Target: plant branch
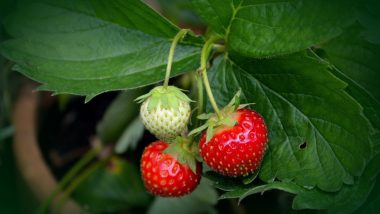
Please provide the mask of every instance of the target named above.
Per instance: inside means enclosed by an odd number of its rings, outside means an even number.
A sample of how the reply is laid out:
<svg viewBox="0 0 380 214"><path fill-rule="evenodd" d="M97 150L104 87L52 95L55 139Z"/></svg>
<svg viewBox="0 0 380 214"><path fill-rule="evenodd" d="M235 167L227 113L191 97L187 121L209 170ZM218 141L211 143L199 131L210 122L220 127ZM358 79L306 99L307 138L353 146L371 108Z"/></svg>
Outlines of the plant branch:
<svg viewBox="0 0 380 214"><path fill-rule="evenodd" d="M183 38L189 31L188 29L181 29L176 35L173 40L170 48L169 53L167 65L165 78L164 83L164 87L168 86L168 84L170 76L172 66L174 55L174 51L177 44L179 40Z"/></svg>

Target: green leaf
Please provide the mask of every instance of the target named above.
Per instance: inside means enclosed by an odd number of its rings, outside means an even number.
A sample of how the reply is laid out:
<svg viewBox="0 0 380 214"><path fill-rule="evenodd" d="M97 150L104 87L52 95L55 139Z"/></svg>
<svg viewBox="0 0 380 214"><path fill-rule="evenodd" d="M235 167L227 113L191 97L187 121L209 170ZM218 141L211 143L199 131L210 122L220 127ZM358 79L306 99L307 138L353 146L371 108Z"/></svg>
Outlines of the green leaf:
<svg viewBox="0 0 380 214"><path fill-rule="evenodd" d="M380 205L380 177L378 174L376 181L375 181L376 183L366 201L355 213L370 214L374 214L378 212Z"/></svg>
<svg viewBox="0 0 380 214"><path fill-rule="evenodd" d="M206 178L213 182L214 187L226 191L231 191L236 190L242 188L242 183L240 179L237 179L232 177L224 176L213 171L207 171L204 175Z"/></svg>
<svg viewBox="0 0 380 214"><path fill-rule="evenodd" d="M380 154L377 154L368 164L362 176L357 179L356 180L354 185L344 185L341 190L337 193L329 193L321 191L317 189L303 191L295 198L293 203L293 207L297 209L328 209L328 213L351 213L357 209L365 202L374 186L376 182L377 176L380 172Z"/></svg>
<svg viewBox="0 0 380 214"><path fill-rule="evenodd" d="M361 25L364 26L365 30L362 35L370 42L375 44L380 45L380 14L377 12L380 10L380 6L379 1L375 0L366 0L360 2L359 15L359 20L358 20Z"/></svg>
<svg viewBox="0 0 380 214"><path fill-rule="evenodd" d="M107 213L125 210L135 206L145 206L149 201L149 197L146 192L137 169L130 163L118 158L112 158L105 167L100 167L88 178L82 182L74 194L74 198L89 209L90 213Z"/></svg>
<svg viewBox="0 0 380 214"><path fill-rule="evenodd" d="M213 206L217 204L217 194L215 190L205 181L207 180L202 180L201 183L194 192L189 195L183 197L177 198L165 198L157 197L152 204L149 209L147 213L150 214L160 214L164 213L183 214L202 214L207 213L212 214L217 213Z"/></svg>
<svg viewBox="0 0 380 214"><path fill-rule="evenodd" d="M110 0L106 1L100 0L91 0L91 2L94 7L97 16L102 19L119 25L127 28L134 29L156 36L160 37L169 38L173 38L179 31L178 27L171 23L164 17L160 15L145 4L141 1L135 0ZM202 44L202 39L194 37L190 34L184 40L182 43L198 44Z"/></svg>
<svg viewBox="0 0 380 214"><path fill-rule="evenodd" d="M355 17L353 7L354 4L348 4L344 1L338 0L273 0L269 1L247 0L228 0L224 1L208 0L197 0L192 4L200 16L210 25L212 29L218 33L226 36L227 44L230 50L237 52L243 55L255 57L264 57L284 54L299 51L320 43L324 42L339 35L342 28L353 21Z"/></svg>
<svg viewBox="0 0 380 214"><path fill-rule="evenodd" d="M222 0L224 1L216 0L192 0L191 2L193 10L195 10L205 23L207 23L212 30L217 33L221 35L225 34L232 18L233 10L234 5L231 0Z"/></svg>
<svg viewBox="0 0 380 214"><path fill-rule="evenodd" d="M154 11L141 1L132 0L110 0L106 1L100 0L92 0L91 2L94 7L97 17L102 19L119 25L129 29L133 29L147 33L156 36L160 37L169 38L174 37L178 31L178 28L163 17Z"/></svg>
<svg viewBox="0 0 380 214"><path fill-rule="evenodd" d="M327 209L328 213L351 213L358 209L361 205L361 210L370 209L373 204L378 198L379 193L376 189L378 190L380 186L377 186L374 190L375 182L377 185L378 176L380 172L380 156L378 153L368 164L361 177L356 179L354 185L343 185L342 189L338 192L326 192L316 188L311 189L303 188L291 182L277 182L259 185L247 185L243 188L236 188L224 194L220 197L221 199L232 198L239 198L239 202L250 195L263 192L274 189L280 190L292 193L296 195L293 202L293 208L298 209ZM367 203L363 204L368 199Z"/></svg>
<svg viewBox="0 0 380 214"><path fill-rule="evenodd" d="M122 135L134 120L139 113L139 105L133 100L138 96L146 92L145 88L140 89L130 90L120 93L110 105L107 110L102 119L97 126L97 135L101 137L102 142L106 144L111 143L115 143L120 140Z"/></svg>
<svg viewBox="0 0 380 214"><path fill-rule="evenodd" d="M348 28L341 36L322 45L323 50L326 52L328 61L334 65L334 72L342 79L350 84L347 90L350 94L362 104L365 114L372 124L377 130L380 130L380 92L379 88L380 72L380 65L378 61L380 57L380 46L367 41L363 35L364 29L360 25L355 25Z"/></svg>
<svg viewBox="0 0 380 214"><path fill-rule="evenodd" d="M373 209L375 203L378 199L380 185L375 186L375 182L378 185L380 169L380 158L379 153L368 163L361 177L355 179L355 185L344 185L340 191L332 193L323 191L317 188L309 189L303 188L293 183L287 182L276 182L260 185L247 185L243 188L236 188L222 195L220 199L233 198L239 198L239 202L250 195L263 192L274 189L280 190L296 194L293 203L293 208L298 209L327 209L328 213L352 213L360 207L360 213L369 213L362 210ZM366 200L368 201L364 204L363 204Z"/></svg>
<svg viewBox="0 0 380 214"><path fill-rule="evenodd" d="M369 139L369 124L361 113L361 107L344 90L346 84L338 79L330 73L326 65L303 53L283 57L261 60L240 58L236 57L232 60L228 58L219 58L214 62L214 66L209 72L211 85L219 105L222 106L228 103L227 97L231 97L233 92L241 88L243 101L257 103L254 107L265 119L269 132L269 147L263 161L260 176L263 181L271 182L276 178L282 181L293 181L300 186L312 187L316 186L326 191L338 191L345 184L353 184L355 176L360 176L371 154Z"/></svg>
<svg viewBox="0 0 380 214"><path fill-rule="evenodd" d="M131 20L131 23L138 23L142 26L128 28L128 24L118 25L114 24L97 16L94 8L89 4L76 2L74 7L63 6L59 4L52 4L36 3L26 6L14 13L5 20L5 28L13 38L0 44L0 53L9 59L18 63L16 69L27 76L42 83L41 90L53 91L57 94L62 93L67 93L87 96L87 100L99 94L107 91L134 88L154 83L163 79L170 45L170 39L153 35L153 29L151 19L158 16L153 12L145 14L147 19ZM179 45L176 50L172 72L172 76L197 69L199 60L199 48L183 45ZM160 36L173 34L172 24L159 19L157 25L163 31ZM138 18L136 14L140 14L150 8L145 6L140 10L128 12L131 17ZM125 3L137 4L142 7L140 1L134 0L129 0ZM164 22L168 27L164 28Z"/></svg>
<svg viewBox="0 0 380 214"><path fill-rule="evenodd" d="M120 154L125 152L129 149L130 149L134 150L137 146L138 142L140 141L143 136L145 129L144 125L141 120L141 119L138 115L126 128L120 138L116 143L115 149L116 153Z"/></svg>
<svg viewBox="0 0 380 214"><path fill-rule="evenodd" d="M380 153L380 132L378 132L372 135L371 136L371 140L372 144L373 152L376 156L377 153Z"/></svg>
<svg viewBox="0 0 380 214"><path fill-rule="evenodd" d="M246 189L240 189L223 194L220 198L221 199L234 198L239 198L239 203L245 198L250 195L258 193L263 193L267 191L275 189L284 191L289 192L295 194L302 190L302 188L293 183L281 182L275 182L271 183L245 188Z"/></svg>

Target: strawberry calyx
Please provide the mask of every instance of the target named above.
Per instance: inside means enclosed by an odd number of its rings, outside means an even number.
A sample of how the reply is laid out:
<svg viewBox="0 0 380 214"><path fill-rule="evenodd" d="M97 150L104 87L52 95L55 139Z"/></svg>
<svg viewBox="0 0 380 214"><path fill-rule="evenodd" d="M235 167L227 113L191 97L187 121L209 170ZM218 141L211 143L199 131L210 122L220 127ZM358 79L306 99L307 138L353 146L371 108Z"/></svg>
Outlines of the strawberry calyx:
<svg viewBox="0 0 380 214"><path fill-rule="evenodd" d="M212 113L205 113L200 115L199 114L197 118L201 120L207 120L203 125L192 130L189 134L189 136L194 135L200 133L206 129L206 143L208 143L213 136L217 133L225 129L233 127L237 124L238 115L236 113L237 110L244 108L254 103L244 104L240 104L240 100L241 90L239 90L234 96L229 103L224 108L220 110L220 114Z"/></svg>
<svg viewBox="0 0 380 214"><path fill-rule="evenodd" d="M179 163L183 165L187 165L196 175L197 171L197 162L201 162L201 158L197 147L194 143L194 142L187 138L178 136L174 142L169 144L169 145L163 152L164 154L168 154L175 158Z"/></svg>
<svg viewBox="0 0 380 214"><path fill-rule="evenodd" d="M149 99L148 108L147 106L148 111L152 111L154 109L159 106L162 108L167 109L177 109L179 108L181 103L185 102L188 103L193 101L187 96L187 95L182 92L182 90L174 86L158 86L154 88L149 92L135 99L138 103L141 103Z"/></svg>

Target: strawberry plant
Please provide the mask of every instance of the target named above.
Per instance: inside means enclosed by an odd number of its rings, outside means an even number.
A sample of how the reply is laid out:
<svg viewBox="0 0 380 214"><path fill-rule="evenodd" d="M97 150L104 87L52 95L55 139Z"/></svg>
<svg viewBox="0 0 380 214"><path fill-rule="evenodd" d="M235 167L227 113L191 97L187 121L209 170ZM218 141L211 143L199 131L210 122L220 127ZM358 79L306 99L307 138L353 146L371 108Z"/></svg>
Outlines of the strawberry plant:
<svg viewBox="0 0 380 214"><path fill-rule="evenodd" d="M380 92L378 84L380 79L379 3L375 0L356 1L328 0L186 0L186 6L202 21L205 31L197 35L190 29L181 28L140 0L100 0L50 1L36 0L17 5L4 19L2 25L7 37L0 44L0 55L15 64L12 69L40 83L36 91L49 91L54 95L70 94L84 97L84 102L88 103L101 94L113 91L122 91L109 108L98 126L97 133L101 140L100 146L96 147L88 160L99 154L106 147L114 148L104 162L134 149L145 142L146 147L141 156L140 167L146 191L156 195L170 198L156 198L149 208L150 213L177 211L165 209L163 204L170 203L179 210L186 203L199 208L199 213L209 212L216 203L214 187L218 190L220 203L228 199L237 199L239 203L250 203L256 194L274 190L291 193L292 209L301 210L305 209L324 210L329 213L367 213L379 203L380 167ZM144 127L160 141L145 140ZM39 211L45 212L53 199L49 199ZM202 201L203 194L212 196ZM187 78L189 85L180 83Z"/></svg>

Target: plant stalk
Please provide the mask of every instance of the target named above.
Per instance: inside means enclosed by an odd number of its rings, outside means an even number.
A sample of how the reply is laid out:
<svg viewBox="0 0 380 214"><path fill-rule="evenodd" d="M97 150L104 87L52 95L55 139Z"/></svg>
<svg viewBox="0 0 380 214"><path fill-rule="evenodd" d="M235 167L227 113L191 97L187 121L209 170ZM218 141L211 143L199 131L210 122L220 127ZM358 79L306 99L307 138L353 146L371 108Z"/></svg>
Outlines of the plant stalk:
<svg viewBox="0 0 380 214"><path fill-rule="evenodd" d="M204 97L203 86L201 74L198 76L196 76L197 86L197 99L198 97L197 106L197 116L201 115L203 113L204 103ZM198 119L197 121L199 121Z"/></svg>
<svg viewBox="0 0 380 214"><path fill-rule="evenodd" d="M213 45L214 42L220 39L219 37L211 37L209 40L208 39L202 49L201 56L201 62L200 69L202 77L206 92L209 98L211 104L215 112L218 116L220 118L221 118L221 114L214 97L211 89L209 81L207 75L207 63L209 55L212 49Z"/></svg>
<svg viewBox="0 0 380 214"><path fill-rule="evenodd" d="M93 148L86 153L65 175L60 181L49 197L44 202L40 207L37 212L38 214L42 214L47 213L48 210L55 197L60 193L75 176L90 162L95 158L100 151L100 149L98 148Z"/></svg>
<svg viewBox="0 0 380 214"><path fill-rule="evenodd" d="M85 170L76 178L75 178L67 188L65 191L57 204L56 210L60 210L64 204L65 202L70 196L84 180L88 178L92 173L102 165L108 161L108 159L100 161L96 163L95 163Z"/></svg>
<svg viewBox="0 0 380 214"><path fill-rule="evenodd" d="M169 82L172 65L174 56L174 52L175 48L177 45L178 41L184 37L189 31L188 29L181 29L176 35L173 40L171 44L171 46L169 52L167 65L165 78L164 80L164 84L163 84L165 88L167 87Z"/></svg>

